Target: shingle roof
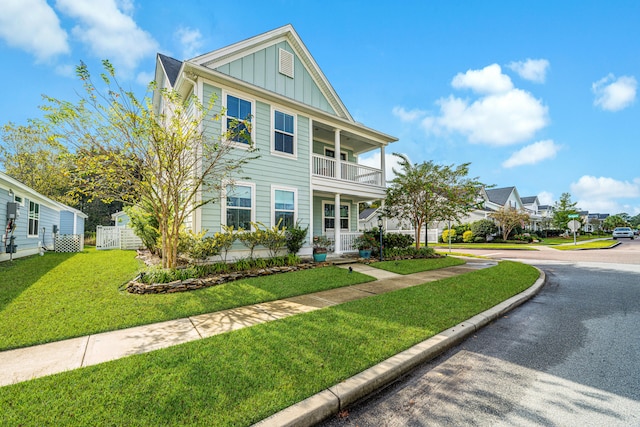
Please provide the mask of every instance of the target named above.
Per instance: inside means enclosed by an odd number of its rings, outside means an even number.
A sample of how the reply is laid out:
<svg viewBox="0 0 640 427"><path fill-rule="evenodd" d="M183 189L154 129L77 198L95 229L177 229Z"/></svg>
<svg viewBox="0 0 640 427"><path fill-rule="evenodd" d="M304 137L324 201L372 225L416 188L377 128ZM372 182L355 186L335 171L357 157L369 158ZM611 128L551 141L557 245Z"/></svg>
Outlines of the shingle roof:
<svg viewBox="0 0 640 427"><path fill-rule="evenodd" d="M490 202L503 206L505 205L509 197L515 188L516 187L510 186L512 187L508 187L493 189L489 189L485 191Z"/></svg>
<svg viewBox="0 0 640 427"><path fill-rule="evenodd" d="M359 220L366 220L378 210L377 208L365 208L359 215Z"/></svg>
<svg viewBox="0 0 640 427"><path fill-rule="evenodd" d="M537 196L528 196L524 197L521 197L521 200L523 204L530 204L534 203L537 198Z"/></svg>
<svg viewBox="0 0 640 427"><path fill-rule="evenodd" d="M178 76L179 71L182 65L182 61L172 58L162 54L158 53L158 56L166 73L170 83L172 87L174 86Z"/></svg>

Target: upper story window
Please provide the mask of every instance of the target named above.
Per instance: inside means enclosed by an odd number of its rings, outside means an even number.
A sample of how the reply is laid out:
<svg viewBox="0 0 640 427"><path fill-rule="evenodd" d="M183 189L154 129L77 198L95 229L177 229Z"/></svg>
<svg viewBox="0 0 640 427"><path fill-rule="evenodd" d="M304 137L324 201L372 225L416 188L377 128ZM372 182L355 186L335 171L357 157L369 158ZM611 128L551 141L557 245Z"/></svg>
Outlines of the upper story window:
<svg viewBox="0 0 640 427"><path fill-rule="evenodd" d="M14 194L13 201L21 206L24 206L24 201L23 197L19 196Z"/></svg>
<svg viewBox="0 0 640 427"><path fill-rule="evenodd" d="M274 110L274 151L294 155L295 153L295 148L294 116L280 111Z"/></svg>
<svg viewBox="0 0 640 427"><path fill-rule="evenodd" d="M38 234L40 208L39 204L31 201L29 203L28 226L28 236L37 236Z"/></svg>
<svg viewBox="0 0 640 427"><path fill-rule="evenodd" d="M255 187L251 185L240 184L235 186L227 185L226 190L225 206L226 210L226 226L232 226L237 229L251 230L251 223L254 217L253 209L254 205Z"/></svg>
<svg viewBox="0 0 640 427"><path fill-rule="evenodd" d="M226 100L226 113L227 117L226 122L227 130L232 133L231 140L241 143L248 144L250 139L251 133L252 105L251 101L245 100L232 95L227 95Z"/></svg>

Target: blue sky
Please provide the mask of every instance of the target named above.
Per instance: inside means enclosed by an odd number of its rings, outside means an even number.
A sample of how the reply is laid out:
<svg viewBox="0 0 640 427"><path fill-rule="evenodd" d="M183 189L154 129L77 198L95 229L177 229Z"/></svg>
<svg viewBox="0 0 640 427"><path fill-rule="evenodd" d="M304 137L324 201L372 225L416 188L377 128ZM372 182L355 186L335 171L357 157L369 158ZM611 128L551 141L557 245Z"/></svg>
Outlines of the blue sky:
<svg viewBox="0 0 640 427"><path fill-rule="evenodd" d="M235 6L202 0L167 2L143 0L0 0L0 76L5 83L0 108L0 125L10 121L20 124L40 115L41 94L72 100L80 87L73 71L81 59L97 74L100 70L99 60L108 58L115 64L122 81L141 94L152 77L157 51L184 60L291 23L351 113L361 123L400 138L387 151L407 154L414 163L429 160L445 164L471 163L471 175L497 187L516 186L521 196L538 195L542 203L551 204L567 191L582 209L602 213L640 213L640 122L637 87L640 76L640 1L407 1L403 2L353 1L246 0Z"/></svg>

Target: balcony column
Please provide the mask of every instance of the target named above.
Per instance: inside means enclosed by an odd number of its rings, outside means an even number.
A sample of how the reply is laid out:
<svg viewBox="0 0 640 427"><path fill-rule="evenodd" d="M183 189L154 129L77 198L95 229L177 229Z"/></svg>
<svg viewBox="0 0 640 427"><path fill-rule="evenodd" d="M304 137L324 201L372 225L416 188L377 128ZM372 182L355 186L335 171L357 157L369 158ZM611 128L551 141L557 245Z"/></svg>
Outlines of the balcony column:
<svg viewBox="0 0 640 427"><path fill-rule="evenodd" d="M340 207L341 195L338 193L336 193L334 199L334 205L335 207L334 212L335 216L334 223L334 253L338 254L342 253L341 242L341 226L340 219L341 221L340 211Z"/></svg>
<svg viewBox="0 0 640 427"><path fill-rule="evenodd" d="M386 187L386 171L385 173L386 165L385 150L385 146L381 146L380 149L380 161L381 177L381 181L380 185L384 187L385 185Z"/></svg>
<svg viewBox="0 0 640 427"><path fill-rule="evenodd" d="M334 134L335 155L336 167L335 177L339 180L342 179L341 173L342 171L341 159L340 152L341 154L340 137L341 132L340 129L335 129Z"/></svg>

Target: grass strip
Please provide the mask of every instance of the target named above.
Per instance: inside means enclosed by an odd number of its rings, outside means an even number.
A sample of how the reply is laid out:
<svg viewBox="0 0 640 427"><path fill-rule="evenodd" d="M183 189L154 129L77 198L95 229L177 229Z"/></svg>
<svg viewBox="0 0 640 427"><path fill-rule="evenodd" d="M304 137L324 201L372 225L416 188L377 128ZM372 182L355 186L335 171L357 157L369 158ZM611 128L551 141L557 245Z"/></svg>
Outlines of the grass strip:
<svg viewBox="0 0 640 427"><path fill-rule="evenodd" d="M555 245L550 247L557 250L568 250L591 249L600 249L609 248L615 245L617 241L609 240L601 240L597 241L594 241L582 243L579 243L575 245L571 244Z"/></svg>
<svg viewBox="0 0 640 427"><path fill-rule="evenodd" d="M373 267L403 275L432 270L448 267L465 264L465 261L457 258L447 257L440 258L416 259L377 262L369 264Z"/></svg>
<svg viewBox="0 0 640 427"><path fill-rule="evenodd" d="M505 261L494 267L398 291L340 305L153 352L0 388L0 424L29 426L52 425L60 426L129 425L141 426L182 425L247 426L310 396L495 305L529 287L538 277L538 271L531 266Z"/></svg>
<svg viewBox="0 0 640 427"><path fill-rule="evenodd" d="M78 254L48 253L43 257L33 257L17 260L12 264L0 264L0 276L3 282L0 297L0 350L4 350L174 319L268 301L371 281L373 277L335 267L326 267L247 279L195 291L158 295L136 295L117 290L123 283L133 278L141 267L133 251L97 251L93 249Z"/></svg>
<svg viewBox="0 0 640 427"><path fill-rule="evenodd" d="M499 243L452 243L451 248L455 250L462 249L488 249L495 250L499 249L520 250L539 250L534 247L528 245L530 244L523 243L521 244ZM430 243L429 246L440 250L449 248L449 243Z"/></svg>

